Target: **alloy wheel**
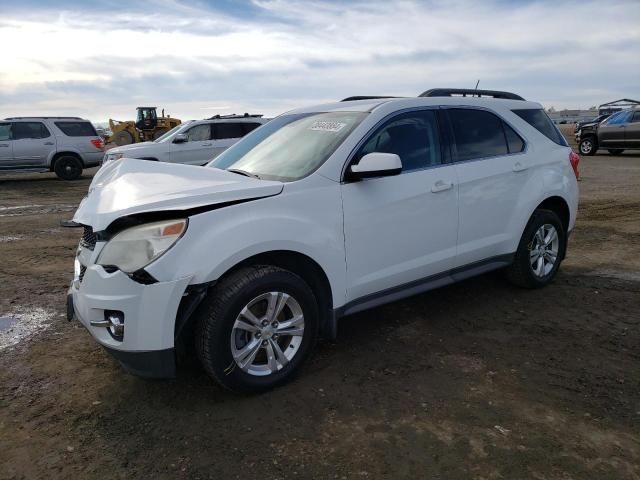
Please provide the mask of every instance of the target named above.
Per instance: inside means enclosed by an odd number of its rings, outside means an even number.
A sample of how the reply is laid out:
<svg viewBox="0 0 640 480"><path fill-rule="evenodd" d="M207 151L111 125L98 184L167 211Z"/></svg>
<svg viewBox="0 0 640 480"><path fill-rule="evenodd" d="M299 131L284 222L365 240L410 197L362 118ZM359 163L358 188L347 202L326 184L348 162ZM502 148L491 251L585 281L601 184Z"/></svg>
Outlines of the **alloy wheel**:
<svg viewBox="0 0 640 480"><path fill-rule="evenodd" d="M533 239L530 244L530 264L534 275L540 278L544 277L552 271L557 261L560 243L558 233L555 227L550 224L543 224L536 232Z"/></svg>
<svg viewBox="0 0 640 480"><path fill-rule="evenodd" d="M593 148L593 144L591 140L584 140L580 145L580 152L583 154L587 155L591 152Z"/></svg>
<svg viewBox="0 0 640 480"><path fill-rule="evenodd" d="M241 310L234 323L231 333L231 352L236 365L243 371L251 375L260 376L270 375L279 371L289 363L299 350L303 340L305 323L302 309L299 303L294 297L283 292L267 292L254 298Z"/></svg>

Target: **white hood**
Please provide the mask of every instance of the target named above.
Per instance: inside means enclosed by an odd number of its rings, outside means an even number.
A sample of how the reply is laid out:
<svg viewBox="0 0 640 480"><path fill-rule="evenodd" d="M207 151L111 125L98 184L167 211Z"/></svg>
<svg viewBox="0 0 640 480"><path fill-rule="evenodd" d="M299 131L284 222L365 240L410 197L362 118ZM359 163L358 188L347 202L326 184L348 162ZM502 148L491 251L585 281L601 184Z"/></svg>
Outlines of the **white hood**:
<svg viewBox="0 0 640 480"><path fill-rule="evenodd" d="M123 159L106 163L96 174L90 186L88 195L81 202L73 218L75 222L92 226L94 231L104 230L110 223L120 217L137 213L187 209L246 199L262 198L279 194L283 188L283 183L256 179L214 168L129 159Z"/></svg>
<svg viewBox="0 0 640 480"><path fill-rule="evenodd" d="M147 142L142 142L125 145L112 148L106 151L106 153L131 153L137 150L145 150L156 145L158 145L152 141L145 141Z"/></svg>

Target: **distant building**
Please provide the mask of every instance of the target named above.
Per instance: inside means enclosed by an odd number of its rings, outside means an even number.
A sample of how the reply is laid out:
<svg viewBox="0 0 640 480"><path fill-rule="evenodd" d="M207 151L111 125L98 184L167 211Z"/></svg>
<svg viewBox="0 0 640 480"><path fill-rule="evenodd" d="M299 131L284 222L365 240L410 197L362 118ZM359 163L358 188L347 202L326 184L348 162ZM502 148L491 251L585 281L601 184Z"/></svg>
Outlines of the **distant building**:
<svg viewBox="0 0 640 480"><path fill-rule="evenodd" d="M618 111L634 107L635 106L640 106L640 101L624 98L626 99L622 99L606 103L599 106L599 113L602 114L609 114L609 115Z"/></svg>
<svg viewBox="0 0 640 480"><path fill-rule="evenodd" d="M594 118L602 114L610 114L635 106L640 106L640 101L629 99L622 99L602 104L597 109L593 108L588 110L572 109L568 109L557 111L552 109L547 111L548 114L554 123L575 123L581 121L586 121Z"/></svg>
<svg viewBox="0 0 640 480"><path fill-rule="evenodd" d="M556 111L552 110L547 112L549 116L554 123L575 123L579 121L585 121L594 118L599 114L597 109L582 110L574 109L566 109L564 110Z"/></svg>

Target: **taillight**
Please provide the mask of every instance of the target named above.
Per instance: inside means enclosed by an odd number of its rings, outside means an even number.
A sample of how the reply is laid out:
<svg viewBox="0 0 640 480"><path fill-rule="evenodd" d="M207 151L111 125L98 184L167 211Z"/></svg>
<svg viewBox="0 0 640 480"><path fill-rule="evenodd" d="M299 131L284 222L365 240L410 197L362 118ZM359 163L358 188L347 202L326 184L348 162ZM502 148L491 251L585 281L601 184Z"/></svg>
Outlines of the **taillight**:
<svg viewBox="0 0 640 480"><path fill-rule="evenodd" d="M104 141L101 139L92 139L91 142L96 148L102 150L104 147Z"/></svg>
<svg viewBox="0 0 640 480"><path fill-rule="evenodd" d="M569 160L571 164L573 170L577 180L578 178L579 180L579 172L578 167L580 160L580 156L572 150L569 155Z"/></svg>

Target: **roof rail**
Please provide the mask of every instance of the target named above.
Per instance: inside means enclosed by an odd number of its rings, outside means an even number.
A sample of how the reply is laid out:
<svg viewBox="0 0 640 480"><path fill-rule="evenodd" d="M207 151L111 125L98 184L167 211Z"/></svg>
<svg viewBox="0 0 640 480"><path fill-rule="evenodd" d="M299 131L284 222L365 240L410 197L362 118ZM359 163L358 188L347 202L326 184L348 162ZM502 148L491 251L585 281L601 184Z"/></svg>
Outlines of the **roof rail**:
<svg viewBox="0 0 640 480"><path fill-rule="evenodd" d="M354 101L360 100L379 99L399 98L400 97L388 96L351 96L341 100L341 102Z"/></svg>
<svg viewBox="0 0 640 480"><path fill-rule="evenodd" d="M223 119L244 118L259 118L263 117L263 114L253 114L245 113L241 115L236 114L224 115L220 115L218 114L208 118L206 118L210 120L217 119Z"/></svg>
<svg viewBox="0 0 640 480"><path fill-rule="evenodd" d="M79 117L61 116L23 116L21 117L8 117L4 119L7 120L12 120L33 119L61 119L68 120L66 119L75 120L85 120Z"/></svg>
<svg viewBox="0 0 640 480"><path fill-rule="evenodd" d="M491 97L501 99L519 100L524 101L524 98L516 94L510 92L489 90L466 89L446 88L437 88L425 91L418 97L450 97L456 95L475 97Z"/></svg>

